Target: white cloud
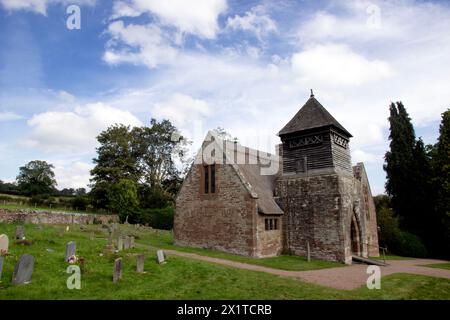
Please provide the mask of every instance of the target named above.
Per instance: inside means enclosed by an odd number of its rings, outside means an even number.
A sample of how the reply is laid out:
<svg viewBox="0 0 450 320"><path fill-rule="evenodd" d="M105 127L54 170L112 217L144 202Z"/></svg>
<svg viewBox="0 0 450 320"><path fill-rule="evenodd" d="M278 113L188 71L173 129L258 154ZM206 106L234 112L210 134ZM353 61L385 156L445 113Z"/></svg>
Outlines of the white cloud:
<svg viewBox="0 0 450 320"><path fill-rule="evenodd" d="M96 4L96 0L0 0L0 5L7 10L13 11L20 10L35 12L43 15L47 15L47 7L52 4L59 4L68 5L72 4L83 5L89 5L91 6Z"/></svg>
<svg viewBox="0 0 450 320"><path fill-rule="evenodd" d="M0 122L5 122L19 120L23 118L23 117L13 112L0 112Z"/></svg>
<svg viewBox="0 0 450 320"><path fill-rule="evenodd" d="M174 122L174 124L180 127L188 123L195 121L200 121L211 114L210 108L207 102L199 99L195 99L185 94L176 93L168 100L161 103L157 103L153 106L152 113L155 117L168 119Z"/></svg>
<svg viewBox="0 0 450 320"><path fill-rule="evenodd" d="M143 64L150 68L154 68L160 64L168 63L174 59L176 55L176 50L172 48L169 41L162 31L158 26L152 24L144 25L138 25L130 24L125 26L123 21L115 21L108 26L108 32L112 38L108 44L108 48L103 57L104 61L110 64L128 63L139 64ZM129 50L131 46L134 50ZM124 44L127 47L123 48ZM115 48L120 47L119 50Z"/></svg>
<svg viewBox="0 0 450 320"><path fill-rule="evenodd" d="M227 27L233 30L241 30L254 33L261 42L264 36L272 32L277 32L277 25L275 21L266 13L265 6L259 5L246 12L243 16L236 15L233 17L229 17L227 21Z"/></svg>
<svg viewBox="0 0 450 320"><path fill-rule="evenodd" d="M46 11L47 5L49 1L47 0L0 0L1 5L6 9L9 10L24 10L33 11L41 14L46 15Z"/></svg>
<svg viewBox="0 0 450 320"><path fill-rule="evenodd" d="M304 82L337 86L345 85L356 86L367 83L374 82L390 77L393 73L388 63L380 60L369 60L353 51L347 46L335 44L327 44L325 45L317 45L293 55L292 60L293 69Z"/></svg>
<svg viewBox="0 0 450 320"><path fill-rule="evenodd" d="M101 103L95 103L75 108L75 111L50 111L35 115L27 122L32 130L30 136L21 142L23 145L37 148L46 152L52 152L76 154L92 154L97 143L95 137L109 126L115 124L122 124L134 126L138 126L142 125L141 121L129 112L120 110Z"/></svg>
<svg viewBox="0 0 450 320"><path fill-rule="evenodd" d="M55 166L54 170L59 189L70 188L87 188L89 183L90 175L90 170L93 169L94 165L77 160L72 161L62 160L59 160L51 162Z"/></svg>
<svg viewBox="0 0 450 320"><path fill-rule="evenodd" d="M152 0L132 0L128 2L120 1L114 5L113 17L117 18L124 16L136 16L143 13L151 13L158 17L161 24L176 27L180 32L193 34L208 39L214 39L219 29L218 21L218 16L227 9L227 4L226 0L197 0L193 1L177 0L166 1Z"/></svg>
<svg viewBox="0 0 450 320"><path fill-rule="evenodd" d="M134 8L131 4L126 3L122 1L115 1L113 5L113 13L110 19L115 19L123 17L136 17L141 15L143 13L138 10Z"/></svg>
<svg viewBox="0 0 450 320"><path fill-rule="evenodd" d="M355 163L361 162L368 163L376 162L378 160L376 156L377 155L372 154L368 152L363 151L363 150L358 149L351 152L352 162Z"/></svg>

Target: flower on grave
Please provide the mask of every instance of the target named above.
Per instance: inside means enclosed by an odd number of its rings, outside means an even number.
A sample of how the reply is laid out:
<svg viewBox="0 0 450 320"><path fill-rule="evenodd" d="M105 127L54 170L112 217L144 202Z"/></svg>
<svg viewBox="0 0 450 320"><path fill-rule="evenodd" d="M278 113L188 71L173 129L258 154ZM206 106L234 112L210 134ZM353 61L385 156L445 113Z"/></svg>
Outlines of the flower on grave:
<svg viewBox="0 0 450 320"><path fill-rule="evenodd" d="M69 264L73 264L77 262L78 260L77 256L75 255L71 255L73 256L70 256L68 260Z"/></svg>

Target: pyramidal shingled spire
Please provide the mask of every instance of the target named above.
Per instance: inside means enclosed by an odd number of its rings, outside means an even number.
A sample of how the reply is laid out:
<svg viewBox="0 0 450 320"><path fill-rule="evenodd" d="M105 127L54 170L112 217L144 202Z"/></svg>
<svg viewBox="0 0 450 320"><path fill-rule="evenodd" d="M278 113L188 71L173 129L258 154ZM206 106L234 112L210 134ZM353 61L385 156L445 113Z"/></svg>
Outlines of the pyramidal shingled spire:
<svg viewBox="0 0 450 320"><path fill-rule="evenodd" d="M311 129L331 126L335 128L343 133L349 137L353 137L316 99L314 95L312 88L311 90L311 96L305 104L289 122L285 126L278 134L279 136Z"/></svg>

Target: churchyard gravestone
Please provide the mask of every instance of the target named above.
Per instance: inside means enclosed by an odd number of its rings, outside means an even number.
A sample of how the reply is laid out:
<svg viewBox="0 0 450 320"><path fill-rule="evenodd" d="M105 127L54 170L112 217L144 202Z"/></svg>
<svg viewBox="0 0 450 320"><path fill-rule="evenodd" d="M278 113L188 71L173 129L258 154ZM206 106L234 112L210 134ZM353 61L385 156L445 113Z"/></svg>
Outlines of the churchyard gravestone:
<svg viewBox="0 0 450 320"><path fill-rule="evenodd" d="M22 226L17 226L16 228L15 235L15 239L17 240L21 240L25 239L24 232L24 227Z"/></svg>
<svg viewBox="0 0 450 320"><path fill-rule="evenodd" d="M163 264L166 263L165 259L165 255L163 250L158 250L157 253L157 261L159 264Z"/></svg>
<svg viewBox="0 0 450 320"><path fill-rule="evenodd" d="M129 216L127 214L125 222L123 223L127 225L129 224L128 219Z"/></svg>
<svg viewBox="0 0 450 320"><path fill-rule="evenodd" d="M66 226L66 232L69 232L70 228L69 226Z"/></svg>
<svg viewBox="0 0 450 320"><path fill-rule="evenodd" d="M136 271L139 273L143 273L144 271L144 254L138 254L137 257L137 262Z"/></svg>
<svg viewBox="0 0 450 320"><path fill-rule="evenodd" d="M125 250L130 249L130 237L128 236L125 237L124 248Z"/></svg>
<svg viewBox="0 0 450 320"><path fill-rule="evenodd" d="M2 234L1 236L0 234L0 255L8 253L9 245L9 239L7 235L6 234Z"/></svg>
<svg viewBox="0 0 450 320"><path fill-rule="evenodd" d="M123 237L121 236L118 237L117 247L118 251L122 251L124 247L123 241Z"/></svg>
<svg viewBox="0 0 450 320"><path fill-rule="evenodd" d="M71 241L67 243L66 246L65 261L68 262L72 259L71 258L75 256L76 254L76 243L73 241Z"/></svg>
<svg viewBox="0 0 450 320"><path fill-rule="evenodd" d="M135 238L134 236L130 236L130 247L131 249L135 248Z"/></svg>
<svg viewBox="0 0 450 320"><path fill-rule="evenodd" d="M113 234L111 230L108 235L108 245L113 245Z"/></svg>
<svg viewBox="0 0 450 320"><path fill-rule="evenodd" d="M15 267L13 274L12 283L14 285L27 284L32 281L31 280L32 275L34 266L34 257L29 254L25 254L20 257L20 258Z"/></svg>
<svg viewBox="0 0 450 320"><path fill-rule="evenodd" d="M122 277L122 258L117 258L115 261L114 265L113 282L115 283L121 279Z"/></svg>
<svg viewBox="0 0 450 320"><path fill-rule="evenodd" d="M0 281L1 281L3 266L4 261L4 257L2 256L0 256Z"/></svg>

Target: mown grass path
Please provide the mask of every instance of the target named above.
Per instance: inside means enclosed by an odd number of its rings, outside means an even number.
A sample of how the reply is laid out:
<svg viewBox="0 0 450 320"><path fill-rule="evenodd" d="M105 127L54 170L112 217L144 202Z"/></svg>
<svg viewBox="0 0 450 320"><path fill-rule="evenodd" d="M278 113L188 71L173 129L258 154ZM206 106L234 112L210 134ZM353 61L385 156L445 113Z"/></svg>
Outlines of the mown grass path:
<svg viewBox="0 0 450 320"><path fill-rule="evenodd" d="M334 268L329 268L317 270L299 271L282 270L253 264L245 263L219 258L201 255L196 253L183 252L169 249L164 251L168 254L196 260L204 261L241 269L268 273L280 276L298 278L307 282L338 289L352 290L363 286L366 282L368 277L367 270L367 265L359 264L354 264L350 266ZM422 275L450 279L450 270L434 268L434 270L423 266L429 264L445 263L446 261L427 259L413 259L411 260L390 260L388 266L381 267L381 275L385 276L396 273L404 273Z"/></svg>

